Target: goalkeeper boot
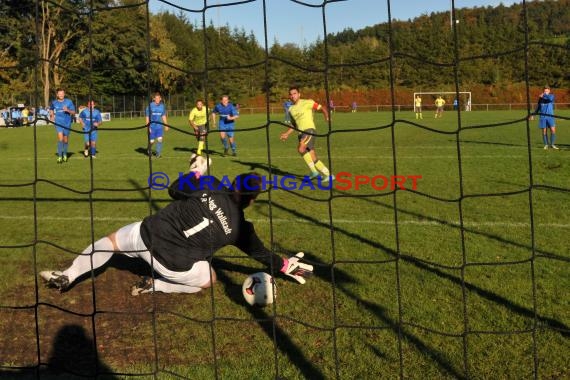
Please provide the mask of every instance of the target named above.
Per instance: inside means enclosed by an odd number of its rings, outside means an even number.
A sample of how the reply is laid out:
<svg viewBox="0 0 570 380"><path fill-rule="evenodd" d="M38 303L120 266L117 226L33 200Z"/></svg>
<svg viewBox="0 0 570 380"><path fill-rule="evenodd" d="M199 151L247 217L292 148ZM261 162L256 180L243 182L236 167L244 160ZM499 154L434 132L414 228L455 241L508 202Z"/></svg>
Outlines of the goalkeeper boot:
<svg viewBox="0 0 570 380"><path fill-rule="evenodd" d="M313 172L312 172L309 178L312 180L320 177L320 176L319 172L315 172L317 171Z"/></svg>
<svg viewBox="0 0 570 380"><path fill-rule="evenodd" d="M46 285L51 288L55 288L62 292L66 291L69 287L70 283L68 277L64 275L59 271L43 271L39 273L42 278L46 281Z"/></svg>
<svg viewBox="0 0 570 380"><path fill-rule="evenodd" d="M132 286L131 291L131 295L136 296L141 295L139 294L149 293L153 291L153 282L151 277L147 276L143 276L140 281L136 284Z"/></svg>
<svg viewBox="0 0 570 380"><path fill-rule="evenodd" d="M335 176L331 174L332 175L326 176L321 176L322 182L323 183L328 183L330 180L331 182L335 180Z"/></svg>
<svg viewBox="0 0 570 380"><path fill-rule="evenodd" d="M548 150L549 146L548 145L544 145L544 150Z"/></svg>
<svg viewBox="0 0 570 380"><path fill-rule="evenodd" d="M559 149L556 145L551 145L551 148L556 150L560 150Z"/></svg>

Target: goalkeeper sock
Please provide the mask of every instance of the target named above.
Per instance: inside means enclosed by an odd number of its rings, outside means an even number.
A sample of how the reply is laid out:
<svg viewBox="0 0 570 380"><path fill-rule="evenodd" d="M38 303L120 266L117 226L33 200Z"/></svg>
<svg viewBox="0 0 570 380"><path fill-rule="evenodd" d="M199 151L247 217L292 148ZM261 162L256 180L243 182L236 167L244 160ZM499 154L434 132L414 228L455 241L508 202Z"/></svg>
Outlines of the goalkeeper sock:
<svg viewBox="0 0 570 380"><path fill-rule="evenodd" d="M111 241L108 237L106 237L99 240L85 248L81 255L77 256L70 267L62 273L68 277L70 283L74 282L78 277L88 272L92 269L96 269L104 265L112 256L114 254L113 249L113 245Z"/></svg>
<svg viewBox="0 0 570 380"><path fill-rule="evenodd" d="M307 165L312 173L316 172L315 164L313 161L309 152L307 152L302 156Z"/></svg>
<svg viewBox="0 0 570 380"><path fill-rule="evenodd" d="M550 139L551 143L550 145L554 145L556 138L556 133L551 133Z"/></svg>
<svg viewBox="0 0 570 380"><path fill-rule="evenodd" d="M202 290L202 288L193 286L176 283L171 282L163 278L159 278L154 280L154 289L156 292L171 293L196 293Z"/></svg>
<svg viewBox="0 0 570 380"><path fill-rule="evenodd" d="M319 160L314 164L315 168L326 176L328 177L330 174L330 173L329 169L325 166L321 160Z"/></svg>
<svg viewBox="0 0 570 380"><path fill-rule="evenodd" d="M204 148L204 143L203 141L199 141L197 150L196 154L199 155L201 155L201 153Z"/></svg>
<svg viewBox="0 0 570 380"><path fill-rule="evenodd" d="M543 134L543 141L544 145L548 145L548 139L547 134Z"/></svg>

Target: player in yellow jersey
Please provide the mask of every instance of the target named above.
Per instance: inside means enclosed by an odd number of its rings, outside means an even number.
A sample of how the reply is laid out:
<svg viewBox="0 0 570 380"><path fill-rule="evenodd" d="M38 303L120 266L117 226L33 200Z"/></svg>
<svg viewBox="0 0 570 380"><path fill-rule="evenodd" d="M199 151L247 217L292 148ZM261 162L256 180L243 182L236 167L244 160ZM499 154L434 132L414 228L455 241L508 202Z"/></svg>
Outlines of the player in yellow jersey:
<svg viewBox="0 0 570 380"><path fill-rule="evenodd" d="M437 117L441 118L443 114L444 106L446 103L442 96L440 95L435 101L436 110L435 117L436 119Z"/></svg>
<svg viewBox="0 0 570 380"><path fill-rule="evenodd" d="M194 133L198 141L198 147L196 153L197 155L201 155L201 153L204 148L206 135L207 135L206 122L207 124L207 113L203 101L200 99L196 101L196 105L191 111L188 118L190 126L194 129Z"/></svg>
<svg viewBox="0 0 570 380"><path fill-rule="evenodd" d="M421 105L422 107L422 100L420 96L421 95L416 95L415 99L414 100L414 110L416 119L423 119Z"/></svg>
<svg viewBox="0 0 570 380"><path fill-rule="evenodd" d="M327 182L335 179L323 162L318 159L314 146L315 142L316 127L314 122L313 111L322 111L325 121L329 122L329 114L325 106L321 105L311 99L301 99L301 95L298 87L293 86L289 90L289 97L293 104L289 109L293 125L299 130L299 138L298 151L301 155L309 168L311 172L311 179L319 177L319 172L322 173L322 182ZM291 128L280 135L280 140L285 141L295 129Z"/></svg>

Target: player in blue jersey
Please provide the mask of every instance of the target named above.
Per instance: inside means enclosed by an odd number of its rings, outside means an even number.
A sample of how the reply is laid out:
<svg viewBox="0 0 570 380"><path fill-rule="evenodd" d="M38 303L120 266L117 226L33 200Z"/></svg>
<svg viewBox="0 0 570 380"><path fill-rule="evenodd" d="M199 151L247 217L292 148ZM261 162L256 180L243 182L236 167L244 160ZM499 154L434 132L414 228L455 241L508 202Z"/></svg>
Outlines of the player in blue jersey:
<svg viewBox="0 0 570 380"><path fill-rule="evenodd" d="M92 158L96 158L97 129L102 123L102 118L101 114L99 110L95 108L95 102L91 100L87 102L87 107L82 110L79 114L79 120L82 125L84 134L84 156L88 157L90 152Z"/></svg>
<svg viewBox="0 0 570 380"><path fill-rule="evenodd" d="M55 125L58 139L57 150L57 163L67 162L68 158L67 156L69 136L71 129L72 120L75 113L75 108L73 102L69 99L65 97L65 91L59 87L56 91L56 99L52 101L49 108L50 112L50 119Z"/></svg>
<svg viewBox="0 0 570 380"><path fill-rule="evenodd" d="M161 157L163 142L163 138L164 132L169 130L167 123L167 114L165 105L162 101L161 94L157 91L153 97L153 102L150 103L145 112L146 120L146 124L148 127L149 140L148 151L150 157L152 154L152 145L156 142L156 150L155 154L157 158Z"/></svg>
<svg viewBox="0 0 570 380"><path fill-rule="evenodd" d="M550 129L550 147L556 150L560 149L554 144L556 137L556 129L554 117L554 95L550 93L550 87L545 86L542 93L539 97L537 107L533 114L534 115L539 115L539 123L538 127L542 130L542 136L545 150L549 149L547 129Z"/></svg>
<svg viewBox="0 0 570 380"><path fill-rule="evenodd" d="M224 155L227 155L231 146L233 156L237 156L234 133L235 129L235 120L239 117L239 113L232 103L229 102L229 95L222 95L220 103L216 104L212 112L212 125L214 129L216 126L216 114L219 115L219 126L220 136L224 149Z"/></svg>
<svg viewBox="0 0 570 380"><path fill-rule="evenodd" d="M285 101L283 105L284 109L285 116L284 121L285 124L291 124L291 115L289 109L293 104L291 100L287 99L289 100Z"/></svg>

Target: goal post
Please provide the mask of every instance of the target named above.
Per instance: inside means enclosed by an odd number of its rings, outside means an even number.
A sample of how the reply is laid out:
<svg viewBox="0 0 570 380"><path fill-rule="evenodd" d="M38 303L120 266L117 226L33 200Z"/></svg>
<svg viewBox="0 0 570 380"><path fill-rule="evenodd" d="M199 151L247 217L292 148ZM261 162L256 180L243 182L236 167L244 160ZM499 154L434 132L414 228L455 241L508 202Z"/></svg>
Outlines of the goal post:
<svg viewBox="0 0 570 380"><path fill-rule="evenodd" d="M470 91L451 92L447 92L414 92L412 102L414 105L414 101L417 95L420 95L420 97L427 96L433 96L434 99L438 97L438 96L442 96L446 102L446 105L454 106L454 101L457 97L457 107L461 107L462 111L471 111L472 100L472 96ZM424 106L429 103L423 103L422 106Z"/></svg>

